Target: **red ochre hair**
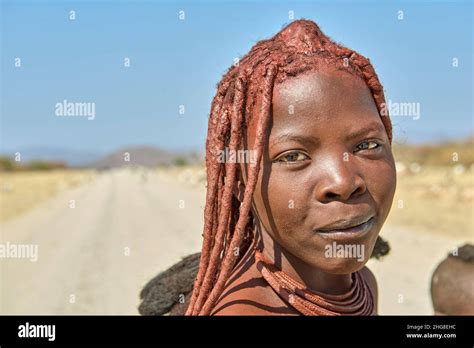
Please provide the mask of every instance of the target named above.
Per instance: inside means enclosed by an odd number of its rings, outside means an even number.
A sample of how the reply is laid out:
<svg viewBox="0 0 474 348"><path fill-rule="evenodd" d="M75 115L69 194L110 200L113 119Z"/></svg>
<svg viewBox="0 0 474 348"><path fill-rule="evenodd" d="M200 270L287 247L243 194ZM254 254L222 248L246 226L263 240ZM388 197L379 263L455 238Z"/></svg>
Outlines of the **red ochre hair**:
<svg viewBox="0 0 474 348"><path fill-rule="evenodd" d="M200 263L189 306L185 315L209 315L220 295L239 256L234 250L242 250L252 237L254 218L250 210L252 198L259 172L262 153L271 115L272 95L274 85L307 71L317 71L322 67L331 66L338 70L347 71L365 81L373 97L391 143L392 129L391 122L386 110L382 110L385 100L382 86L369 60L356 52L340 45L328 38L312 20L299 19L291 23L270 39L257 42L247 54L236 64L230 67L217 86L217 93L212 102L209 118L206 147L207 187L203 241ZM243 144L243 131L250 121L251 117L257 117L255 152L257 165L250 167L242 203L232 193L239 176L239 163L221 163L218 156L227 148L235 153Z"/></svg>

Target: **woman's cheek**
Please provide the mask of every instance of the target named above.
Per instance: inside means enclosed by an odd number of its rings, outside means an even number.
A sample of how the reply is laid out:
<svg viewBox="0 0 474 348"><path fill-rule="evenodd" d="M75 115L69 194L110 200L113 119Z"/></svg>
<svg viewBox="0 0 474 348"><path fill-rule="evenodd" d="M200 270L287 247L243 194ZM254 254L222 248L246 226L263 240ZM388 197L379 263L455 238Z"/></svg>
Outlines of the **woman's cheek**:
<svg viewBox="0 0 474 348"><path fill-rule="evenodd" d="M301 192L297 190L303 186L294 181L295 178L281 177L276 176L270 180L268 193L271 211L276 227L280 233L285 232L286 236L288 232L297 231L301 231L302 224L304 223L305 209L305 197L301 197Z"/></svg>
<svg viewBox="0 0 474 348"><path fill-rule="evenodd" d="M396 172L394 164L393 165L388 161L381 161L368 173L370 173L366 178L368 186L368 189L374 200L378 210L379 218L381 218L381 224L386 219L391 207L396 187Z"/></svg>
<svg viewBox="0 0 474 348"><path fill-rule="evenodd" d="M270 176L262 175L261 171L255 189L253 199L259 217L266 230L274 236L274 237L289 229L293 224L293 209L294 205L290 185L288 181L280 181L283 179L272 172ZM262 177L267 177L266 182L262 181Z"/></svg>

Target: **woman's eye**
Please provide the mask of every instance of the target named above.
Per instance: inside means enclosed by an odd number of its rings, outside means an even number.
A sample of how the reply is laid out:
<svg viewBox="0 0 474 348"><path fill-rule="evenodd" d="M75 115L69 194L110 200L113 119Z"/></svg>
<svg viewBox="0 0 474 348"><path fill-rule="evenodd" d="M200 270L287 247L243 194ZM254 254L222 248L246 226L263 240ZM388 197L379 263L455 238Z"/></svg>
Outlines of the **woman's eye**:
<svg viewBox="0 0 474 348"><path fill-rule="evenodd" d="M290 152L292 153L288 153L282 156L278 159L278 162L295 162L304 160L308 158L309 157L304 154L299 152Z"/></svg>
<svg viewBox="0 0 474 348"><path fill-rule="evenodd" d="M366 141L361 143L356 147L357 151L362 150L370 150L375 149L381 146L380 145L380 144L374 141Z"/></svg>

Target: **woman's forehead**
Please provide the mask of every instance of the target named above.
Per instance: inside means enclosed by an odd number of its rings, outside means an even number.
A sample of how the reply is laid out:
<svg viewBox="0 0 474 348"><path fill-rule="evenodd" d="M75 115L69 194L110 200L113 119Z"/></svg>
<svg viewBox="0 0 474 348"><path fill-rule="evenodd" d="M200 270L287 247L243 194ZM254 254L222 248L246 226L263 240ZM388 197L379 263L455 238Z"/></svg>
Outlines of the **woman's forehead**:
<svg viewBox="0 0 474 348"><path fill-rule="evenodd" d="M274 86L272 99L273 109L287 108L292 105L302 105L310 103L322 107L330 107L334 104L341 104L340 102L344 100L352 102L355 104L362 102L368 104L369 107L375 106L370 90L362 79L346 71L327 68L327 69L316 71L311 71L286 80L282 83Z"/></svg>
<svg viewBox="0 0 474 348"><path fill-rule="evenodd" d="M309 132L313 134L334 135L341 133L353 132L362 127L378 127L383 129L383 124L380 118L378 110L372 95L366 84L358 77L347 72L333 69L323 70L324 71L310 72L299 75L274 86L272 102L272 113L270 129L270 140L283 134L304 134ZM251 139L254 135L253 126L250 125L248 134Z"/></svg>

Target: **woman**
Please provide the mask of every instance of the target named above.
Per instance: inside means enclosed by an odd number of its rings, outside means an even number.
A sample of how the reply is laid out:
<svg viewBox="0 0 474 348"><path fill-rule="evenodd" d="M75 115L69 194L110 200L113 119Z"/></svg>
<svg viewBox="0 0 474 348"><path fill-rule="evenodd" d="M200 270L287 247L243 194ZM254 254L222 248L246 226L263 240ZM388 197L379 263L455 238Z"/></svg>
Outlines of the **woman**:
<svg viewBox="0 0 474 348"><path fill-rule="evenodd" d="M371 315L377 312L377 288L374 276L365 266L379 240L378 256L388 249L377 237L390 210L396 186L395 167L391 149L392 136L390 119L383 110L385 101L382 87L369 61L357 53L333 42L323 34L313 21L297 20L284 28L271 39L258 42L238 64L231 67L218 85L218 90L211 107L206 146L206 163L208 179L203 244L192 293L180 308L186 308L186 315ZM222 152L247 154L256 161L239 161L222 156ZM156 278L141 294L144 299L157 282ZM157 280L162 285L166 283L163 276ZM139 312L147 314L146 304ZM196 255L191 263L197 266Z"/></svg>

